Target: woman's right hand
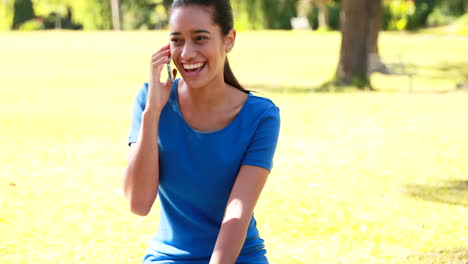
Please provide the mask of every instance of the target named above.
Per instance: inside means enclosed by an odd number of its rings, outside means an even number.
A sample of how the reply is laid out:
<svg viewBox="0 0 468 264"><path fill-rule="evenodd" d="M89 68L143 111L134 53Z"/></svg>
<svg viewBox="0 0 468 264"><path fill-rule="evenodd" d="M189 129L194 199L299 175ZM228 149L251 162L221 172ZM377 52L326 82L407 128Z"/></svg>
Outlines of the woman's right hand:
<svg viewBox="0 0 468 264"><path fill-rule="evenodd" d="M173 83L168 78L165 83L161 83L160 80L161 72L165 65L170 62L170 51L169 44L167 44L158 51L152 55L151 60L150 67L150 71L148 92L147 99L146 110L155 113L160 113L167 102L171 91L171 87ZM174 80L177 72L174 68L173 72Z"/></svg>

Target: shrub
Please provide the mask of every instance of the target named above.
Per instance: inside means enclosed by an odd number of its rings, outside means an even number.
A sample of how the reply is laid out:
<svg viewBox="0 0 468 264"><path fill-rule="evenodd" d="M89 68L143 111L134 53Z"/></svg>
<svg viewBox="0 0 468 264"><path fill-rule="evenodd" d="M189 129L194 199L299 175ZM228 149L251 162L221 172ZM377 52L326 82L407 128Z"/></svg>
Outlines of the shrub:
<svg viewBox="0 0 468 264"><path fill-rule="evenodd" d="M414 2L402 0L391 0L393 1L386 2L384 6L384 24L383 22L384 29L393 30L405 30L407 27L409 19L415 12L416 8L415 7Z"/></svg>
<svg viewBox="0 0 468 264"><path fill-rule="evenodd" d="M34 18L36 19L29 20L21 24L18 29L24 31L41 30L45 29L45 27L42 19L40 18Z"/></svg>
<svg viewBox="0 0 468 264"><path fill-rule="evenodd" d="M328 6L329 15L328 20L328 25L329 29L334 30L339 30L340 28L340 3L336 2L331 2ZM309 23L315 31L318 27L318 8L314 7L308 16Z"/></svg>

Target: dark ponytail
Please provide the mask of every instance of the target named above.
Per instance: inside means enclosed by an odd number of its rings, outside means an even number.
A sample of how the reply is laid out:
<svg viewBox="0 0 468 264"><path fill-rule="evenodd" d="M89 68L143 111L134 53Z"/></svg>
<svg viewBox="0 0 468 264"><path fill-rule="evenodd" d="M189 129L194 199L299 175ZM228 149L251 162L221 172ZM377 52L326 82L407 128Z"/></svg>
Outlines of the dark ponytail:
<svg viewBox="0 0 468 264"><path fill-rule="evenodd" d="M172 9L183 6L198 5L196 6L211 7L212 9L212 17L214 24L220 26L223 36L227 36L231 29L233 29L233 13L231 5L229 0L175 0L172 5ZM243 92L247 93L250 92L242 86L234 75L230 67L227 56L225 59L224 72L224 82L230 85Z"/></svg>
<svg viewBox="0 0 468 264"><path fill-rule="evenodd" d="M225 60L224 71L224 82L244 92L248 93L249 91L244 88L239 82L232 71L229 64L228 60L227 56Z"/></svg>

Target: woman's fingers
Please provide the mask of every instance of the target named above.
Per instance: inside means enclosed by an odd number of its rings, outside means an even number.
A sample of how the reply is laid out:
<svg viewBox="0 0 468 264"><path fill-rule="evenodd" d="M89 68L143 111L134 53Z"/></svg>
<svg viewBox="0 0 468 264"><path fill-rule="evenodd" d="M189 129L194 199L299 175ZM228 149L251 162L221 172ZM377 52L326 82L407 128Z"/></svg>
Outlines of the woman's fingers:
<svg viewBox="0 0 468 264"><path fill-rule="evenodd" d="M169 62L169 58L167 57L162 57L156 60L152 61L151 65L154 67L159 65L162 64L167 64Z"/></svg>
<svg viewBox="0 0 468 264"><path fill-rule="evenodd" d="M164 106L166 104L170 94L170 90L171 83L167 81L164 85L160 81L161 76L161 72L167 63L171 62L169 56L170 54L169 45L163 47L157 52L151 56L149 83L148 95L147 100L147 105L148 109L152 109L156 111L160 111Z"/></svg>
<svg viewBox="0 0 468 264"><path fill-rule="evenodd" d="M151 77L155 77L154 79L159 81L159 80L160 74L165 64L169 62L169 58L167 57L162 57L157 60L152 62L151 65Z"/></svg>
<svg viewBox="0 0 468 264"><path fill-rule="evenodd" d="M159 58L164 57L168 57L170 55L170 51L168 50L163 50L165 51L158 52L153 54L151 58L151 60L152 62L159 59Z"/></svg>

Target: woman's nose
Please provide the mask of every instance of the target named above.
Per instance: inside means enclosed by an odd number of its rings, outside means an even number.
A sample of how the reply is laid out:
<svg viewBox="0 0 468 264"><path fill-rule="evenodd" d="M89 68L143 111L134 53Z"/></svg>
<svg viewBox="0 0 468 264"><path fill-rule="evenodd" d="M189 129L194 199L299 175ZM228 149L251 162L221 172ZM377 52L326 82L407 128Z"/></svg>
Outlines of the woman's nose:
<svg viewBox="0 0 468 264"><path fill-rule="evenodd" d="M194 57L195 57L195 50L193 46L190 42L186 42L182 50L181 54L181 58L184 60L188 60Z"/></svg>

